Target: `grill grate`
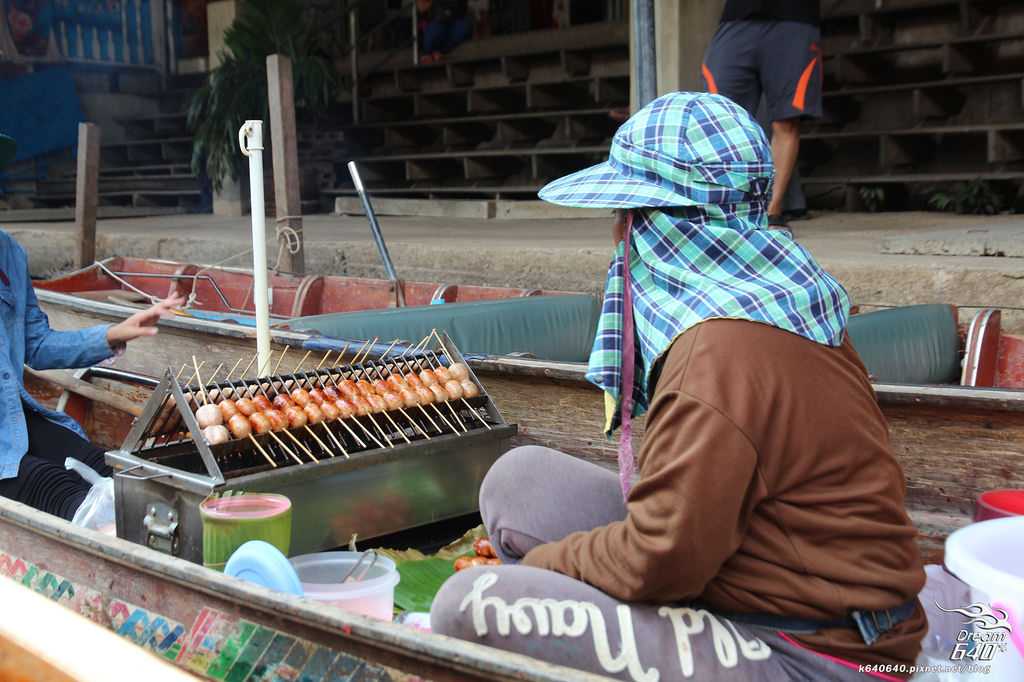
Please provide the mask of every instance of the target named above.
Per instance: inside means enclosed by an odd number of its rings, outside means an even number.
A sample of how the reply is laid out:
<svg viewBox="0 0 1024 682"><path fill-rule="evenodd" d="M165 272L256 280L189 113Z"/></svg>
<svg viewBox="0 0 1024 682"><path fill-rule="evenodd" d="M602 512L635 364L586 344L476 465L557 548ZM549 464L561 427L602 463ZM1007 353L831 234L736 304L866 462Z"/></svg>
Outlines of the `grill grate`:
<svg viewBox="0 0 1024 682"><path fill-rule="evenodd" d="M448 336L435 333L414 346L393 344L383 355L369 360L357 353L348 364L337 361L331 366L268 376L202 383L197 364L193 383L182 384L169 368L122 447L123 452L172 470L209 476L217 485L229 479L280 468L314 465L326 459L345 458L480 431L505 424L493 403ZM270 421L267 403L290 423L260 434L255 427L259 417L243 415L254 433L243 437L241 429L225 442L211 443L196 416L202 405L214 405L222 417L242 408L244 398ZM457 368L466 374L458 388L430 389L429 379L437 369ZM320 421L309 416L316 413L340 413L339 418ZM417 380L432 399L428 401L416 387ZM317 409L303 409L304 395ZM300 419L293 410L306 415Z"/></svg>

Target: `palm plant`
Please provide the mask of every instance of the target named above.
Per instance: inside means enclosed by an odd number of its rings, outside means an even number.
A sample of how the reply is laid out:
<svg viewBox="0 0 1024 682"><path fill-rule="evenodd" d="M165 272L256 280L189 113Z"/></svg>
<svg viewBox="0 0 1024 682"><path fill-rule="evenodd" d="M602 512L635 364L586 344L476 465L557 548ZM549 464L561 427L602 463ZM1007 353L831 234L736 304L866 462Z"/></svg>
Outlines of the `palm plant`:
<svg viewBox="0 0 1024 682"><path fill-rule="evenodd" d="M207 81L195 94L188 109L188 124L194 135L192 163L193 172L201 173L204 167L216 191L222 189L225 178L238 179L242 159L237 146L237 132L244 120L255 118L269 119L266 67L266 56L281 53L292 59L295 105L312 114L323 113L334 100L337 88L336 72L324 46L324 36L319 33L323 25L296 0L247 0L240 4L239 14L225 34L225 44L220 65L211 72Z"/></svg>

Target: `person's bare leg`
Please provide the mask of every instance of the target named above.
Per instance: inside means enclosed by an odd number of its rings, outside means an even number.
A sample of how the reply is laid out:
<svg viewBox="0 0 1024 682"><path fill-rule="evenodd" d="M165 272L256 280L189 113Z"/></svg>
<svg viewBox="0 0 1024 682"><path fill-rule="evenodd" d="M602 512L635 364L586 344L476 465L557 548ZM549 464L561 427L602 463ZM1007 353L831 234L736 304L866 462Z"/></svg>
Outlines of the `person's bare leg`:
<svg viewBox="0 0 1024 682"><path fill-rule="evenodd" d="M783 202L787 188L792 177L799 150L799 119L787 119L772 122L772 153L775 170L775 179L773 191L768 210L768 216L781 216L783 212Z"/></svg>

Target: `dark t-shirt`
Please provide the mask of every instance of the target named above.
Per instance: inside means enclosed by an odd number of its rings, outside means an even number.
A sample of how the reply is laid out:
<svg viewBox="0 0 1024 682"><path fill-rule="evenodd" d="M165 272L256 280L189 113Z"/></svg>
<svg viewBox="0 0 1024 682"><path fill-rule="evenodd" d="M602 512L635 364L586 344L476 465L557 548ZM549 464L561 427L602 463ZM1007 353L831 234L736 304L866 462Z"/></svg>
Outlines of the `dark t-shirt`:
<svg viewBox="0 0 1024 682"><path fill-rule="evenodd" d="M727 0L721 21L759 20L794 21L816 25L820 24L820 15L819 0Z"/></svg>

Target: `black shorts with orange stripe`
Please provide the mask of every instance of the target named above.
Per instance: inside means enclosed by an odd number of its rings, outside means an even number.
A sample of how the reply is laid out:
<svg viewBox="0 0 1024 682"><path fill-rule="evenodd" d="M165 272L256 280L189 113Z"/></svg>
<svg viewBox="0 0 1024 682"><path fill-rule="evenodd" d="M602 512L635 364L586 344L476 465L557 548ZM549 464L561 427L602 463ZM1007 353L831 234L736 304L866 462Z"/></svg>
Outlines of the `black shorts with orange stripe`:
<svg viewBox="0 0 1024 682"><path fill-rule="evenodd" d="M701 69L707 91L727 96L755 116L763 94L771 121L798 118L819 118L822 114L822 94L823 76L819 28L811 24L791 21L744 20L721 23L708 49Z"/></svg>

